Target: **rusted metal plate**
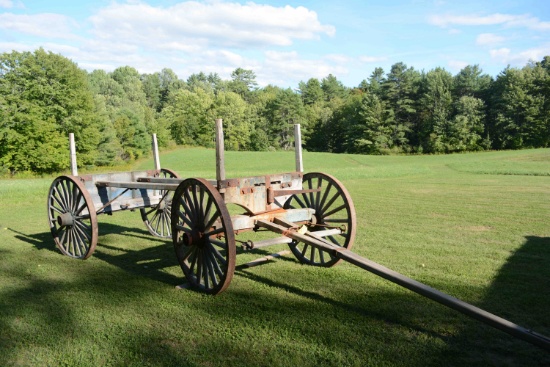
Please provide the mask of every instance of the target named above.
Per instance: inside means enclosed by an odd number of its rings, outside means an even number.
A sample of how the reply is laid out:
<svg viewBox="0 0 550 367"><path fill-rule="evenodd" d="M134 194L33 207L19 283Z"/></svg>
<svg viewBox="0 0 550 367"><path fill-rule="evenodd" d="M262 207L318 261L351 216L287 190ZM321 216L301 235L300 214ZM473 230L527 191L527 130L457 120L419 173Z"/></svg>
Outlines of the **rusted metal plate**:
<svg viewBox="0 0 550 367"><path fill-rule="evenodd" d="M218 189L223 195L226 204L230 203L239 205L245 209L251 214L257 214L272 211L282 208L289 197L298 190L302 190L302 174L298 172L291 172L281 174L230 179L222 180L218 182Z"/></svg>

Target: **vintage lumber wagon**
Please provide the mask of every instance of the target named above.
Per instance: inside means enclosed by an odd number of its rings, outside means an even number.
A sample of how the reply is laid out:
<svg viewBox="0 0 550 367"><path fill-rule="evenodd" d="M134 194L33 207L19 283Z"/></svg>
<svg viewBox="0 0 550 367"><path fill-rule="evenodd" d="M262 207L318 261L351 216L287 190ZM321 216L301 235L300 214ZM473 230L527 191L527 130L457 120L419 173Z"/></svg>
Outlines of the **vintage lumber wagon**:
<svg viewBox="0 0 550 367"><path fill-rule="evenodd" d="M263 229L275 235L271 238L253 241L239 241L245 248L252 249L286 243L296 258L302 263L315 266L330 267L344 260L424 296L519 338L550 351L550 339L409 278L352 252L356 229L356 214L352 199L346 189L334 176L318 172L303 174L300 131L299 125L295 126L295 171L285 173L239 178L225 178L225 166L222 122L220 118L216 122L216 179L181 178L174 172L160 167L155 137L153 146L155 169L150 171L128 172L77 176L74 141L70 142L72 175L57 177L51 185L48 200L48 216L52 235L61 252L71 257L86 259L92 254L97 243L98 232L97 215L124 210L140 209L145 224L152 235L172 239L177 260L190 286L196 290L210 294L218 294L228 287L234 274L236 262L236 235L247 231ZM230 214L227 204L234 204L242 208L243 214Z"/></svg>

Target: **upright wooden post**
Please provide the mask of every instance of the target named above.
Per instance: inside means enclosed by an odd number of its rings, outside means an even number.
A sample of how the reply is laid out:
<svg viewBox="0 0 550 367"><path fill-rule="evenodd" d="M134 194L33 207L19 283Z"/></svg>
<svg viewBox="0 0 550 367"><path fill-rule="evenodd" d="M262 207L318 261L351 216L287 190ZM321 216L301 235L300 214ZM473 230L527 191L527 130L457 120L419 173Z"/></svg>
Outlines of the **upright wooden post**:
<svg viewBox="0 0 550 367"><path fill-rule="evenodd" d="M157 138L156 134L152 134L152 145L154 162L155 170L160 170L161 168L159 156L158 147Z"/></svg>
<svg viewBox="0 0 550 367"><path fill-rule="evenodd" d="M218 182L225 180L225 170L224 149L224 144L223 123L223 119L215 119L216 125L216 178Z"/></svg>
<svg viewBox="0 0 550 367"><path fill-rule="evenodd" d="M296 171L299 172L303 172L302 150L301 132L300 128L300 124L296 124L294 125L295 145L295 153Z"/></svg>
<svg viewBox="0 0 550 367"><path fill-rule="evenodd" d="M70 157L70 162L71 174L74 176L78 176L77 164L76 155L76 150L74 137L74 133L69 133Z"/></svg>

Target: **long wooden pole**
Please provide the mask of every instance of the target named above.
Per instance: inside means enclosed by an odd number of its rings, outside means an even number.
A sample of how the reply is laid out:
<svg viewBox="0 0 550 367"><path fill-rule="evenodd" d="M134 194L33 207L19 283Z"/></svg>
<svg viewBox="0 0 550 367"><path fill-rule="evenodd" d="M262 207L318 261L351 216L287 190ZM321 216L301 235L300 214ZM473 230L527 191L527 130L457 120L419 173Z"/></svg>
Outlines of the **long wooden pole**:
<svg viewBox="0 0 550 367"><path fill-rule="evenodd" d="M303 172L302 148L301 132L300 128L300 124L296 124L294 125L295 145L295 153L296 171L299 172Z"/></svg>
<svg viewBox="0 0 550 367"><path fill-rule="evenodd" d="M76 148L75 144L74 133L69 133L70 162L71 174L74 176L78 176L77 162L76 157Z"/></svg>
<svg viewBox="0 0 550 367"><path fill-rule="evenodd" d="M152 142L153 156L154 160L155 170L160 170L161 168L159 154L158 149L158 145L157 138L156 134L152 134Z"/></svg>
<svg viewBox="0 0 550 367"><path fill-rule="evenodd" d="M216 178L218 182L225 180L225 170L224 149L224 144L223 123L223 119L215 119L216 125Z"/></svg>

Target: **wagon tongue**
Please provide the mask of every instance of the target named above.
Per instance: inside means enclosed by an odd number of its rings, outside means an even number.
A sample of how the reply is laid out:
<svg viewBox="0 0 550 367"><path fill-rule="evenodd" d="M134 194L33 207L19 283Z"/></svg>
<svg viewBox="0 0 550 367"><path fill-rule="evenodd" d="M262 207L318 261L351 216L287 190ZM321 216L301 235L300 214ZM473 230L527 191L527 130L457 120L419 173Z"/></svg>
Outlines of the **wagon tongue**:
<svg viewBox="0 0 550 367"><path fill-rule="evenodd" d="M333 256L353 264L421 295L487 324L491 326L546 350L550 352L550 338L527 329L465 302L405 276L368 259L362 257L351 251L327 241L314 232L305 232L297 227L283 222L275 223L263 220L257 220L256 225L304 243L327 252Z"/></svg>

